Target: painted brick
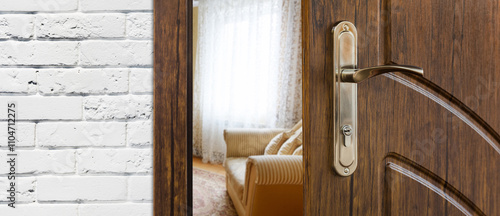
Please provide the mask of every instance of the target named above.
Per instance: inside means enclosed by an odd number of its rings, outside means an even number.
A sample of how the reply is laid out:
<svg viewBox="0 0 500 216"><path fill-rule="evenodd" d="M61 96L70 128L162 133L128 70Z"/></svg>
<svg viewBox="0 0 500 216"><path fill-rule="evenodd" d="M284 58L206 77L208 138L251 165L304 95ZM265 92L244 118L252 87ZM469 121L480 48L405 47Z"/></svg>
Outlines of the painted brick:
<svg viewBox="0 0 500 216"><path fill-rule="evenodd" d="M19 122L15 125L17 126L16 133L16 140L17 138L16 146L23 147L34 147L35 141L35 123L25 123L23 122L19 123ZM4 141L8 139L7 128L8 126L6 121L2 122L0 122L0 147L6 147L8 142Z"/></svg>
<svg viewBox="0 0 500 216"><path fill-rule="evenodd" d="M82 41L80 49L80 64L86 66L151 66L153 58L153 45L151 41Z"/></svg>
<svg viewBox="0 0 500 216"><path fill-rule="evenodd" d="M67 147L90 146L125 146L125 138L126 136L125 123L115 122L58 122L52 123L38 123L36 128L37 138L37 146L46 147Z"/></svg>
<svg viewBox="0 0 500 216"><path fill-rule="evenodd" d="M17 150L17 168L16 173L23 174L60 174L75 173L75 150ZM7 155L8 151L0 151L0 161L7 161L9 160ZM9 171L6 169L1 169L0 174L7 174Z"/></svg>
<svg viewBox="0 0 500 216"><path fill-rule="evenodd" d="M2 4L0 8L0 11L42 11L46 12L65 11L75 11L78 6L78 0L2 0Z"/></svg>
<svg viewBox="0 0 500 216"><path fill-rule="evenodd" d="M131 13L127 15L127 36L130 38L151 39L153 38L153 14L151 13Z"/></svg>
<svg viewBox="0 0 500 216"><path fill-rule="evenodd" d="M122 0L118 1L112 0L80 0L81 10L86 11L126 11L149 10L153 10L153 0Z"/></svg>
<svg viewBox="0 0 500 216"><path fill-rule="evenodd" d="M16 192L16 203L30 203L36 201L36 177L21 177L17 176L15 184ZM9 201L7 197L11 193L6 191L10 189L10 180L7 179L7 177L0 177L0 202L4 202Z"/></svg>
<svg viewBox="0 0 500 216"><path fill-rule="evenodd" d="M5 93L27 93L29 94L37 92L37 76L36 69L12 68L0 68L0 92Z"/></svg>
<svg viewBox="0 0 500 216"><path fill-rule="evenodd" d="M5 14L7 15L0 15L0 39L7 39L11 38L20 39L31 39L34 35L34 21L35 19L33 15L19 15L15 14L11 15Z"/></svg>
<svg viewBox="0 0 500 216"><path fill-rule="evenodd" d="M153 131L152 122L150 121L142 121L138 122L129 122L127 125L127 138L128 146L139 147L148 146L152 146L153 135Z"/></svg>
<svg viewBox="0 0 500 216"><path fill-rule="evenodd" d="M64 176L62 177L38 177L37 184L38 193L37 200L40 201L113 201L126 200L127 186L126 177L98 177Z"/></svg>
<svg viewBox="0 0 500 216"><path fill-rule="evenodd" d="M153 0L0 0L0 95L0 107L5 107L8 101L17 101L19 122L17 126L18 138L18 204L16 209L11 209L5 204L6 192L5 169L0 172L0 215L35 215L39 216L58 215L99 215L148 216L153 215L152 206L152 114L153 73L152 69L153 55ZM6 109L0 109L0 131L6 131ZM0 161L6 161L7 149L4 142L0 142ZM0 133L0 140L6 140L5 133Z"/></svg>
<svg viewBox="0 0 500 216"><path fill-rule="evenodd" d="M10 41L0 42L0 65L34 65L32 66L41 65L76 65L78 62L78 52L79 42L75 41L60 41L56 42L48 41L30 41L26 42Z"/></svg>
<svg viewBox="0 0 500 216"><path fill-rule="evenodd" d="M105 215L134 216L153 216L153 208L152 204L124 203L126 204L95 204L81 205L79 208L79 216L88 216Z"/></svg>
<svg viewBox="0 0 500 216"><path fill-rule="evenodd" d="M61 120L82 119L82 97L52 97L30 96L19 96L15 97L9 96L0 96L0 107L7 107L7 103L13 101L17 103L17 119L26 120ZM7 109L0 109L0 120L5 120L7 117Z"/></svg>
<svg viewBox="0 0 500 216"><path fill-rule="evenodd" d="M147 119L151 118L152 112L152 95L127 95L125 96L105 96L101 97L93 96L85 98L83 103L84 115L85 119L90 120L120 119Z"/></svg>
<svg viewBox="0 0 500 216"><path fill-rule="evenodd" d="M0 211L2 215L11 216L74 216L78 215L78 205L74 204L26 204L16 205L16 208L12 208L7 206L7 204L2 204L0 207Z"/></svg>
<svg viewBox="0 0 500 216"><path fill-rule="evenodd" d="M121 69L98 68L96 69L40 69L38 75L38 88L41 94L47 95L68 94L103 94L124 93L128 92L128 82L129 70L125 68Z"/></svg>
<svg viewBox="0 0 500 216"><path fill-rule="evenodd" d="M125 37L125 14L120 14L116 13L114 14L110 13L108 14L49 14L37 15L37 20L36 24L37 30L37 38L116 38Z"/></svg>
<svg viewBox="0 0 500 216"><path fill-rule="evenodd" d="M130 73L130 85L129 83L131 93L152 93L153 91L153 72L152 68L131 68Z"/></svg>
<svg viewBox="0 0 500 216"><path fill-rule="evenodd" d="M110 173L148 173L152 172L152 149L79 149L77 152L77 162L78 172L81 174Z"/></svg>
<svg viewBox="0 0 500 216"><path fill-rule="evenodd" d="M128 191L129 200L136 201L152 201L153 197L152 193L153 189L153 180L152 176L131 176L128 181L129 193Z"/></svg>

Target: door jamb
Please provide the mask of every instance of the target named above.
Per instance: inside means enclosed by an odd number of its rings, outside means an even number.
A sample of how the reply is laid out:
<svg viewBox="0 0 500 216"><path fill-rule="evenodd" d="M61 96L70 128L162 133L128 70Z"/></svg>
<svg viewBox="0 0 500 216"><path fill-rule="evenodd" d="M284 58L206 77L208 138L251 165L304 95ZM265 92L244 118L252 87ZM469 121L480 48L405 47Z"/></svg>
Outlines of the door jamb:
<svg viewBox="0 0 500 216"><path fill-rule="evenodd" d="M154 0L154 112L154 192L154 215L192 215L192 101L193 95L192 22L193 0ZM309 17L309 0L302 0L301 5L302 29L303 67L302 73L303 87L303 119L304 128L308 128L309 122L308 116L304 115L308 107L304 105L309 101L306 97L308 84L307 80L308 76L306 68L309 64L306 57L309 45L306 41L309 25L306 21ZM307 179L307 161L308 149L307 144L304 148L304 184ZM310 140L308 131L305 130L304 142ZM304 198L304 213L308 203ZM304 197L308 194L304 187Z"/></svg>
<svg viewBox="0 0 500 216"><path fill-rule="evenodd" d="M154 0L154 95L153 99L154 105L154 121L153 125L154 139L153 149L154 191L154 215L160 216L167 215L192 215L192 209L192 20L193 0Z"/></svg>

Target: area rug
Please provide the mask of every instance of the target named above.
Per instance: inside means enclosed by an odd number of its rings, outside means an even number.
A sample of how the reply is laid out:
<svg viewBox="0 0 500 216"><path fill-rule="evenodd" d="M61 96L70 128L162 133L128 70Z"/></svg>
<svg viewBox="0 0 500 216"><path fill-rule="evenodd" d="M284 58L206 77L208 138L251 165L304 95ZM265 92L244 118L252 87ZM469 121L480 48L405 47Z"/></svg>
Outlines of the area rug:
<svg viewBox="0 0 500 216"><path fill-rule="evenodd" d="M198 216L238 216L232 202L226 190L225 177L222 175L196 168L193 168L193 215Z"/></svg>

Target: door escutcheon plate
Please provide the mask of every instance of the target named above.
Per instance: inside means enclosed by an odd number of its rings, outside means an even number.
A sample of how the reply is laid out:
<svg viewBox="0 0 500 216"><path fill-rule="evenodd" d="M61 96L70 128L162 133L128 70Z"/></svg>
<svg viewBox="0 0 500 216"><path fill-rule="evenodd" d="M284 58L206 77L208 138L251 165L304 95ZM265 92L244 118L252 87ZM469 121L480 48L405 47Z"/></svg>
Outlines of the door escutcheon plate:
<svg viewBox="0 0 500 216"><path fill-rule="evenodd" d="M332 30L333 36L333 56L334 68L333 66L334 80L333 92L334 98L334 121L333 168L340 176L349 176L356 170L358 154L357 149L357 83L352 83L342 82L341 77L342 70L347 69L357 69L357 31L354 25L346 20L337 24Z"/></svg>

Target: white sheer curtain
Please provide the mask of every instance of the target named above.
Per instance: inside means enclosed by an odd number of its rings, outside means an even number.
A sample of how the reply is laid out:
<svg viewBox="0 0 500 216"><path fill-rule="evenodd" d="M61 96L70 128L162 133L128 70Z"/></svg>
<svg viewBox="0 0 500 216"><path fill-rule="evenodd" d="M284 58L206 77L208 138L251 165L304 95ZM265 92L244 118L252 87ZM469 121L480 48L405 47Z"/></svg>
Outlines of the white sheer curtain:
<svg viewBox="0 0 500 216"><path fill-rule="evenodd" d="M223 129L228 128L240 127L251 128L289 127L301 119L302 86L301 65L302 58L301 39L300 0L200 0L198 8L198 33L197 56L195 68L194 103L194 154L202 156L204 162L221 163L225 157L225 146L223 138Z"/></svg>

